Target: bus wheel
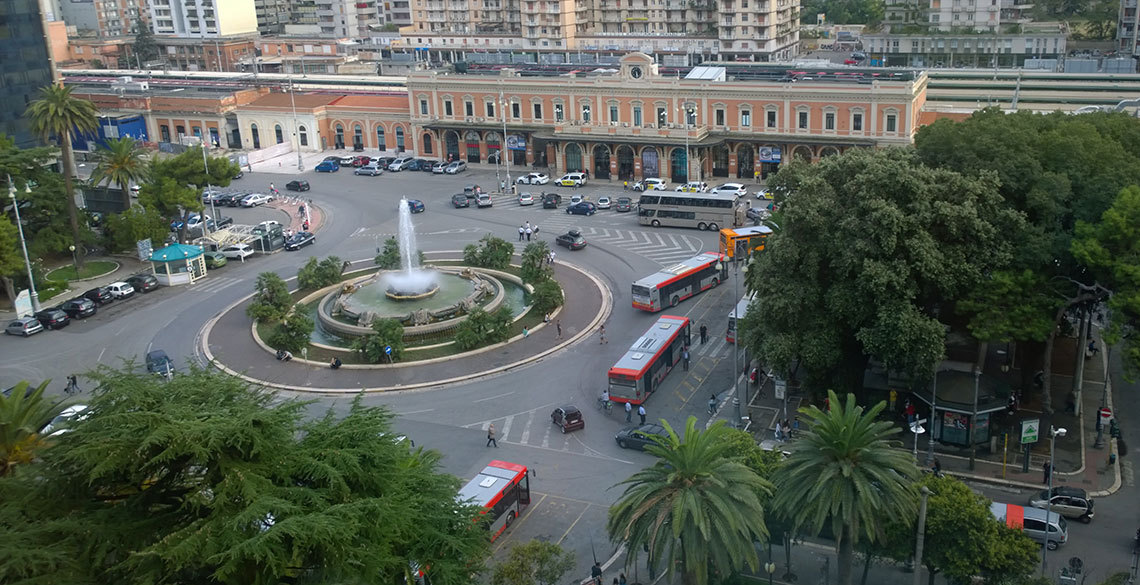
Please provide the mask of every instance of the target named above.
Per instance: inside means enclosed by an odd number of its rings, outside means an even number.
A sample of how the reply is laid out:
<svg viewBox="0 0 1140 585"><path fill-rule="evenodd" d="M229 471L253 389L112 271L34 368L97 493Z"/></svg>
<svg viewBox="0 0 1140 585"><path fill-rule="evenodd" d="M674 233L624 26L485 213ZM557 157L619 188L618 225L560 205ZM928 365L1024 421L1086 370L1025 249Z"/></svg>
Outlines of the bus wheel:
<svg viewBox="0 0 1140 585"><path fill-rule="evenodd" d="M714 278L712 281L712 288L714 288L718 286L719 284L719 280L718 278Z"/></svg>
<svg viewBox="0 0 1140 585"><path fill-rule="evenodd" d="M702 231L707 229L707 225L703 222L699 222L697 228L698 230L702 230Z"/></svg>
<svg viewBox="0 0 1140 585"><path fill-rule="evenodd" d="M516 517L516 513L513 511L507 513L508 514L505 521L505 528L510 527Z"/></svg>
<svg viewBox="0 0 1140 585"><path fill-rule="evenodd" d="M708 229L711 231L719 231L719 227L717 223L713 223L709 224Z"/></svg>
<svg viewBox="0 0 1140 585"><path fill-rule="evenodd" d="M672 297L671 304L672 307L676 307L679 303L679 299L676 295Z"/></svg>
<svg viewBox="0 0 1140 585"><path fill-rule="evenodd" d="M654 227L660 227L660 223L659 220L654 220L650 223Z"/></svg>

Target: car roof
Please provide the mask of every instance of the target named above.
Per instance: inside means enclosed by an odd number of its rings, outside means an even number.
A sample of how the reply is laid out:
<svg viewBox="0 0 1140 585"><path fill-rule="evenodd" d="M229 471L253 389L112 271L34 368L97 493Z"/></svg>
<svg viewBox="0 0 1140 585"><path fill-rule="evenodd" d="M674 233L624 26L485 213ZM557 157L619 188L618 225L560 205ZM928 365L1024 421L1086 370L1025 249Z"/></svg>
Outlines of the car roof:
<svg viewBox="0 0 1140 585"><path fill-rule="evenodd" d="M1087 493L1085 489L1069 486L1055 486L1053 489L1054 495L1067 496L1075 496L1084 498L1088 498Z"/></svg>
<svg viewBox="0 0 1140 585"><path fill-rule="evenodd" d="M147 353L146 357L148 360L165 358L169 359L165 351L160 349L156 349L158 350L153 350Z"/></svg>

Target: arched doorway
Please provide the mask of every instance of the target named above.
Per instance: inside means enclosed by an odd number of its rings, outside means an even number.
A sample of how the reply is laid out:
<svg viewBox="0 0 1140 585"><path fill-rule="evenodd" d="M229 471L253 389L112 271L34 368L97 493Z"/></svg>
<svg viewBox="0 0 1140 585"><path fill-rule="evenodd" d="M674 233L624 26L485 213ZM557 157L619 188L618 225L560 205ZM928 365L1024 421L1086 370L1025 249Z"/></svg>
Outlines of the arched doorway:
<svg viewBox="0 0 1140 585"><path fill-rule="evenodd" d="M821 159L830 156L839 155L839 149L833 146L824 146L820 151L819 156Z"/></svg>
<svg viewBox="0 0 1140 585"><path fill-rule="evenodd" d="M256 124L251 124L251 135L254 149L260 149L260 143L259 132Z"/></svg>
<svg viewBox="0 0 1140 585"><path fill-rule="evenodd" d="M659 170L658 151L653 147L646 147L642 152L641 156L642 162L642 174L644 178L654 178L659 176Z"/></svg>
<svg viewBox="0 0 1140 585"><path fill-rule="evenodd" d="M684 183L688 182L687 157L684 148L673 148L670 158L670 171L671 180L676 183Z"/></svg>
<svg viewBox="0 0 1140 585"><path fill-rule="evenodd" d="M624 181L634 179L634 151L629 145L624 145L619 147L617 151L618 165L618 178Z"/></svg>
<svg viewBox="0 0 1140 585"><path fill-rule="evenodd" d="M456 131L447 131L445 134L445 145L447 161L458 160L460 154L459 145L459 137Z"/></svg>
<svg viewBox="0 0 1140 585"><path fill-rule="evenodd" d="M386 144L385 131L383 125L379 125L376 127L377 143L377 148L382 151L387 149Z"/></svg>
<svg viewBox="0 0 1140 585"><path fill-rule="evenodd" d="M480 137L477 131L467 131L464 136L464 140L467 151L467 163L479 163L481 160L479 148L480 146Z"/></svg>
<svg viewBox="0 0 1140 585"><path fill-rule="evenodd" d="M335 127L334 148L337 149L344 149L344 127L338 123Z"/></svg>
<svg viewBox="0 0 1140 585"><path fill-rule="evenodd" d="M487 145L488 163L495 164L500 164L504 161L501 160L501 144L500 135L495 132L490 132L486 134L485 139Z"/></svg>
<svg viewBox="0 0 1140 585"><path fill-rule="evenodd" d="M595 178L602 179L610 179L610 155L609 148L604 145L596 145L593 150L594 166L594 170L593 174Z"/></svg>
<svg viewBox="0 0 1140 585"><path fill-rule="evenodd" d="M396 138L396 146L397 152L401 153L405 151L405 137L404 130L402 126L397 126L395 130Z"/></svg>
<svg viewBox="0 0 1140 585"><path fill-rule="evenodd" d="M424 154L429 155L433 154L433 143L431 134L425 133L422 140L423 144Z"/></svg>
<svg viewBox="0 0 1140 585"><path fill-rule="evenodd" d="M713 148L712 153L712 175L716 177L729 177L729 151L726 145L718 145Z"/></svg>
<svg viewBox="0 0 1140 585"><path fill-rule="evenodd" d="M568 143L565 148L565 172L583 171L582 160L582 154L580 146L575 143Z"/></svg>
<svg viewBox="0 0 1140 585"><path fill-rule="evenodd" d="M796 146L793 152L793 159L802 161L807 162L811 162L812 158L812 153L810 148L805 146Z"/></svg>
<svg viewBox="0 0 1140 585"><path fill-rule="evenodd" d="M354 150L359 151L363 150L364 147L363 142L363 130L361 125L357 124L354 125L353 144Z"/></svg>
<svg viewBox="0 0 1140 585"><path fill-rule="evenodd" d="M750 179L754 178L755 169L754 168L755 162L753 145L745 144L737 146L737 178L746 179Z"/></svg>

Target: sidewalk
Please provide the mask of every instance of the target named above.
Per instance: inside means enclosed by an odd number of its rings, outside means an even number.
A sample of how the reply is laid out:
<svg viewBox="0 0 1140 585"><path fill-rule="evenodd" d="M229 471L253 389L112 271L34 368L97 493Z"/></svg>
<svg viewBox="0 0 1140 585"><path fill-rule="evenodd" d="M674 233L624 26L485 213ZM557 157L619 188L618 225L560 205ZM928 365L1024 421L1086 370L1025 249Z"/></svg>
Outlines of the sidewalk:
<svg viewBox="0 0 1140 585"><path fill-rule="evenodd" d="M85 259L86 262L102 261L115 262L119 264L118 268L109 274L82 280L69 281L69 289L47 300L41 301L41 307L54 307L66 301L79 296L84 292L93 288L104 286L121 281L135 274L142 272L150 273L150 263L141 261L135 256L125 255L115 255L113 256L92 256ZM17 318L14 307L6 306L0 309L0 320L7 321ZM72 261L61 261L58 266L49 266L45 272L64 266L70 265Z"/></svg>

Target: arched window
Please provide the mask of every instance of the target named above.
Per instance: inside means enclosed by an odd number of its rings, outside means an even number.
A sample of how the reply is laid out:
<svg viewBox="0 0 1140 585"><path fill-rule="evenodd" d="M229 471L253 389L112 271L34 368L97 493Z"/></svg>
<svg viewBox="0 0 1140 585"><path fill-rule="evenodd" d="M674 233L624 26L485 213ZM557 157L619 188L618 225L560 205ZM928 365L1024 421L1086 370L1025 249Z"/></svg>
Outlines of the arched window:
<svg viewBox="0 0 1140 585"><path fill-rule="evenodd" d="M423 134L423 144L424 154L430 155L433 153L433 149L432 138L430 134Z"/></svg>
<svg viewBox="0 0 1140 585"><path fill-rule="evenodd" d="M280 145L283 141L283 132L282 127L277 123L274 128L276 143Z"/></svg>
<svg viewBox="0 0 1140 585"><path fill-rule="evenodd" d="M404 131L402 127L397 127L396 130L397 152L405 152L405 142Z"/></svg>
<svg viewBox="0 0 1140 585"><path fill-rule="evenodd" d="M344 149L344 127L338 123L335 127L335 148L340 149Z"/></svg>
<svg viewBox="0 0 1140 585"><path fill-rule="evenodd" d="M357 123L354 127L353 143L354 147L359 148L363 148L363 134L362 127Z"/></svg>
<svg viewBox="0 0 1140 585"><path fill-rule="evenodd" d="M259 132L256 124L251 124L251 135L254 149L260 149L260 141Z"/></svg>
<svg viewBox="0 0 1140 585"><path fill-rule="evenodd" d="M382 125L378 125L376 129L377 139L377 148L380 150L386 150L386 144L384 127Z"/></svg>
<svg viewBox="0 0 1140 585"><path fill-rule="evenodd" d="M307 131L305 126L299 126L298 130L299 142L301 146L308 146Z"/></svg>

